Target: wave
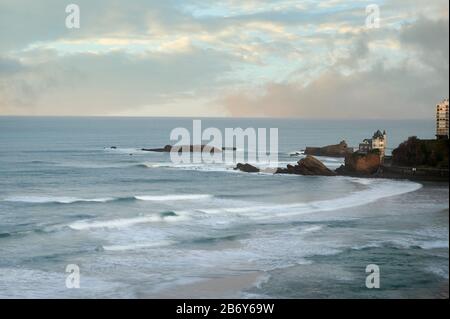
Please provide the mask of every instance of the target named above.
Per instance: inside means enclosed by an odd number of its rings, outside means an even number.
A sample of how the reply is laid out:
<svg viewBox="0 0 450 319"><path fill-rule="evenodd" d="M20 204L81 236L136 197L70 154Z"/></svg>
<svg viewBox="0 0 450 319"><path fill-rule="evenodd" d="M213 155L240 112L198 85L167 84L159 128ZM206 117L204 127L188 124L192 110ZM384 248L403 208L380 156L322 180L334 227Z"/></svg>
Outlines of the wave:
<svg viewBox="0 0 450 319"><path fill-rule="evenodd" d="M211 172L244 173L240 171L234 170L237 164L236 162L210 163L184 163L162 162L145 162L133 165L133 166L143 168L150 168L155 169L159 168L164 169L175 169L192 171ZM275 175L272 173L268 174L263 172L263 170L273 167L285 167L288 165L296 165L298 161L289 161L279 161L275 163L271 163L262 161L252 162L254 161L243 161L257 167L261 169L262 171L260 175ZM344 163L338 159L328 158L322 160L324 165L331 169L335 169L341 166Z"/></svg>
<svg viewBox="0 0 450 319"><path fill-rule="evenodd" d="M169 241L156 241L158 242L144 243L134 243L119 245L102 245L100 250L109 251L121 251L134 250L138 250L152 248L156 248L161 247L168 246L174 243L175 242Z"/></svg>
<svg viewBox="0 0 450 319"><path fill-rule="evenodd" d="M139 154L144 154L155 153L153 152L143 151L142 149L134 148L122 148L118 147L116 148L105 148L104 151L110 153L128 154L132 154L134 155ZM157 154L159 154L158 152Z"/></svg>
<svg viewBox="0 0 450 319"><path fill-rule="evenodd" d="M116 199L114 198L95 198L89 199L72 197L58 196L14 196L6 198L2 200L8 202L32 203L38 204L51 203L69 204L73 203L82 202L94 202L99 203L113 201Z"/></svg>
<svg viewBox="0 0 450 319"><path fill-rule="evenodd" d="M185 170L197 171L218 172L237 172L232 169L236 166L235 165L217 164L211 164L199 163L197 164L193 163L181 164L177 164L170 162L145 162L140 164L136 165L137 167L150 168L176 169Z"/></svg>
<svg viewBox="0 0 450 319"><path fill-rule="evenodd" d="M449 247L449 241L447 240L436 240L434 241L425 241L421 243L420 243L419 247L426 250L437 249L448 249Z"/></svg>
<svg viewBox="0 0 450 319"><path fill-rule="evenodd" d="M139 196L134 196L135 199L145 201L174 201L191 200L208 199L213 197L212 195L206 194L188 194L184 195L167 195Z"/></svg>
<svg viewBox="0 0 450 319"><path fill-rule="evenodd" d="M300 230L300 234L307 234L315 232L320 231L325 227L321 225L315 225L317 226L313 226L307 227L305 228Z"/></svg>
<svg viewBox="0 0 450 319"><path fill-rule="evenodd" d="M362 182L367 188L362 191L356 192L344 197L334 199L301 203L269 205L262 205L261 203L243 202L238 206L233 207L203 208L197 208L190 211L180 212L161 213L157 215L129 218L124 218L102 221L81 221L70 224L69 227L73 229L78 230L101 228L117 228L133 226L137 224L171 221L182 221L197 214L220 215L228 214L240 218L258 220L272 219L285 221L284 217L291 217L304 214L332 211L360 206L374 202L380 199L400 195L420 189L422 185L417 183L400 181L391 181L371 179L371 183ZM214 196L206 194L187 194L183 195L168 195L134 196L136 200L151 201L201 200L206 199L210 200ZM305 232L313 232L321 229L315 226L310 229L306 229Z"/></svg>
<svg viewBox="0 0 450 319"><path fill-rule="evenodd" d="M202 208L196 208L188 211L176 212L164 212L157 214L128 218L120 218L109 220L80 220L67 225L70 229L79 230L106 228L122 228L147 223L170 222L184 221L200 215L233 215L238 218L258 220L271 219L283 222L288 217L311 213L332 211L364 205L380 199L415 191L421 188L421 184L411 182L370 179L370 182L360 179L348 178L353 181L366 185L365 190L353 193L347 196L334 199L302 203L267 205L255 202L239 201L239 206L230 207ZM86 199L70 197L36 197L28 196L6 198L6 200L36 203L56 203L95 202L105 202L115 200L167 201L192 201L205 200L211 203L211 198L215 198L214 203L224 205L231 202L208 194L173 194L171 195L145 195L117 198L102 198ZM320 227L315 226L304 230L305 233L319 231ZM448 243L439 243L440 246L448 247Z"/></svg>
<svg viewBox="0 0 450 319"><path fill-rule="evenodd" d="M188 218L185 216L181 216L177 214L168 214L162 213L158 215L142 216L140 217L122 218L108 220L94 221L89 221L83 220L72 223L66 226L74 230L86 230L106 228L121 228L128 227L140 224L152 223L165 222L171 222L185 220Z"/></svg>
<svg viewBox="0 0 450 319"><path fill-rule="evenodd" d="M135 165L138 167L147 168L179 169L180 170L194 171L207 172L222 172L242 174L248 174L238 170L234 170L237 164L233 162L217 163L188 163L184 164L182 163L178 164L170 162L146 162ZM270 163L264 162L249 162L249 164L259 167L262 170L269 168ZM275 166L285 167L289 164L296 165L296 162L288 161L280 162ZM267 175L261 172L261 176L262 174ZM273 175L272 173L269 175Z"/></svg>
<svg viewBox="0 0 450 319"><path fill-rule="evenodd" d="M424 269L426 271L432 274L436 275L440 277L448 280L449 278L448 266L447 268L435 266L430 266Z"/></svg>
<svg viewBox="0 0 450 319"><path fill-rule="evenodd" d="M421 249L425 250L442 249L449 249L449 244L448 240L425 240L427 241L421 240L412 239L406 240L397 240L393 239L391 240L387 240L376 242L372 242L367 244L361 245L357 245L350 248L353 250L365 250L377 248L383 248L406 249Z"/></svg>
<svg viewBox="0 0 450 319"><path fill-rule="evenodd" d="M93 198L83 198L60 196L13 196L3 199L3 201L8 202L13 202L37 204L46 204L50 203L63 204L69 204L85 202L86 203L103 203L115 201L142 200L140 201L189 201L205 199L209 199L213 197L213 195L205 194L174 194L172 195L151 195L147 196L145 195L126 197L115 197Z"/></svg>
<svg viewBox="0 0 450 319"><path fill-rule="evenodd" d="M331 211L365 205L376 201L380 199L399 195L415 191L421 188L421 184L410 182L378 180L372 179L370 183L364 183L369 187L365 190L353 193L347 196L335 199L310 202L306 203L285 204L273 205L258 205L243 207L205 209L199 210L208 214L218 214L227 213L243 215L260 219L269 219L275 217L286 217L310 213Z"/></svg>
<svg viewBox="0 0 450 319"><path fill-rule="evenodd" d="M105 163L85 162L63 162L59 163L54 164L59 167L69 168L84 169L120 169L134 167L140 167L140 165L135 162L128 163L124 162L110 163Z"/></svg>

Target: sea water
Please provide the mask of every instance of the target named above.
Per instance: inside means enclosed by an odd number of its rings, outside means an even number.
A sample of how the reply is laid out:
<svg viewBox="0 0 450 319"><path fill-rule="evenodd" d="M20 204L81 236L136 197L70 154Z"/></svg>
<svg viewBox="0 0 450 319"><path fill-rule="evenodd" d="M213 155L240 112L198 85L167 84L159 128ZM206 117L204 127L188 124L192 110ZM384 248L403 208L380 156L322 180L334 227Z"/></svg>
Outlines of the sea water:
<svg viewBox="0 0 450 319"><path fill-rule="evenodd" d="M448 184L342 177L316 177L244 173L235 171L230 163L216 164L173 164L168 153L143 152L141 148L158 148L170 143L170 131L177 127L192 128L192 118L60 118L2 117L0 121L0 297L7 298L154 298L161 297L326 298L371 298L448 297ZM408 137L433 138L434 121L329 120L261 119L202 119L202 127L233 128L279 128L279 166L297 162L300 158L289 155L306 147L335 144L345 139L350 146L355 146L378 129L387 130L389 151ZM373 263L380 267L380 289L368 289L365 284L366 266ZM66 265L77 265L80 270L80 289L67 289ZM248 283L223 286L214 280L252 277ZM321 158L324 163L333 170L343 164L343 158ZM206 285L210 290L194 288Z"/></svg>

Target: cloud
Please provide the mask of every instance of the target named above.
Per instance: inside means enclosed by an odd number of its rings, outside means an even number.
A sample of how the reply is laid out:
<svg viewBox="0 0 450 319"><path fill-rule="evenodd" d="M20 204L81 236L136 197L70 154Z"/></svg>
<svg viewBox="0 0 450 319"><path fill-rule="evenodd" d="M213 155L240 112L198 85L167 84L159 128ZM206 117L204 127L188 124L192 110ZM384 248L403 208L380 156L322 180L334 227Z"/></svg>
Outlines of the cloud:
<svg viewBox="0 0 450 319"><path fill-rule="evenodd" d="M448 78L449 58L449 20L430 20L422 17L414 23L406 25L402 30L400 36L400 40L405 45L405 49L416 51L420 56L421 62L435 69L437 73ZM446 72L438 72L441 70L446 70Z"/></svg>
<svg viewBox="0 0 450 319"><path fill-rule="evenodd" d="M199 115L336 117L403 116L419 117L428 114L426 108L449 93L443 86L448 83L448 2L443 0L428 2L420 0L375 0L381 7L382 29L367 30L365 26L365 5L375 2L371 0L357 1L329 0L321 1L274 0L226 1L176 0L95 1L76 0L81 10L81 30L65 29L65 3L58 0L27 1L23 0L0 0L0 114L65 115Z"/></svg>
<svg viewBox="0 0 450 319"><path fill-rule="evenodd" d="M60 56L35 64L22 65L22 69L11 76L0 76L0 96L4 96L0 103L0 113L7 113L10 105L16 105L16 113L20 114L97 115L107 115L121 112L146 105L170 104L182 97L201 92L205 94L214 90L215 86L220 86L220 76L230 70L230 58L224 57L222 53L212 50L194 50L188 53L168 55L163 53L157 54L130 55L123 52L113 52L105 54L81 54Z"/></svg>
<svg viewBox="0 0 450 319"><path fill-rule="evenodd" d="M423 18L404 26L396 35L402 52L407 52L407 56L394 66L389 65L388 61L381 59L369 49L373 37L365 36L353 38L353 46L342 59L336 59L334 64L319 76L306 84L300 80L266 84L258 90L250 92L239 92L225 96L218 103L223 104L233 116L255 116L284 117L295 116L309 118L380 118L384 117L399 118L415 118L432 117L434 113L431 106L449 94L448 19L435 21ZM346 67L347 72L342 72L342 67Z"/></svg>
<svg viewBox="0 0 450 319"><path fill-rule="evenodd" d="M269 84L264 87L264 93L258 97L244 93L227 96L221 101L234 116L298 117L305 118L381 118L385 117L402 119L407 118L429 117L433 114L432 107L444 94L448 94L448 83L434 83L424 86L421 74L414 74L405 67L387 71L380 66L369 72L358 72L351 75L345 75L335 72L327 72L306 87L302 87L298 84Z"/></svg>

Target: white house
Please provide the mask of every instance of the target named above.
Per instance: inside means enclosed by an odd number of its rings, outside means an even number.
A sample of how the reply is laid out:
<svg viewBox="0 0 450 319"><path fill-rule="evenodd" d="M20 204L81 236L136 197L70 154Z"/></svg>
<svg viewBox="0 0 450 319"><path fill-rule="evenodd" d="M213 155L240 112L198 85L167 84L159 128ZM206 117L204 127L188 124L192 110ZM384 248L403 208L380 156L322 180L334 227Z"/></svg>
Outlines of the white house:
<svg viewBox="0 0 450 319"><path fill-rule="evenodd" d="M387 144L387 136L386 131L381 132L379 129L378 131L376 131L371 139L364 139L362 143L360 143L359 148L359 152L362 153L366 154L373 150L378 149L382 158L385 156L385 151Z"/></svg>

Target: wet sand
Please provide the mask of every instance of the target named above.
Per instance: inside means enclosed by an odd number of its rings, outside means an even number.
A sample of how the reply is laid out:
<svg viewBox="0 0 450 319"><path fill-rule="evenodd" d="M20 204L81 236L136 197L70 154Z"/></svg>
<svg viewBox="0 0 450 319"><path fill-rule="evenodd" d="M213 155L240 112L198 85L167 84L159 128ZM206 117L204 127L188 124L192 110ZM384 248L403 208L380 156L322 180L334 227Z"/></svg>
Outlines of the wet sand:
<svg viewBox="0 0 450 319"><path fill-rule="evenodd" d="M200 279L196 282L177 286L162 290L158 296L151 296L151 298L168 299L166 298L185 299L205 299L228 298L232 299L235 298L241 298L241 292L246 289L253 287L265 279L267 275L263 272L248 272L250 273L239 275L206 279Z"/></svg>

